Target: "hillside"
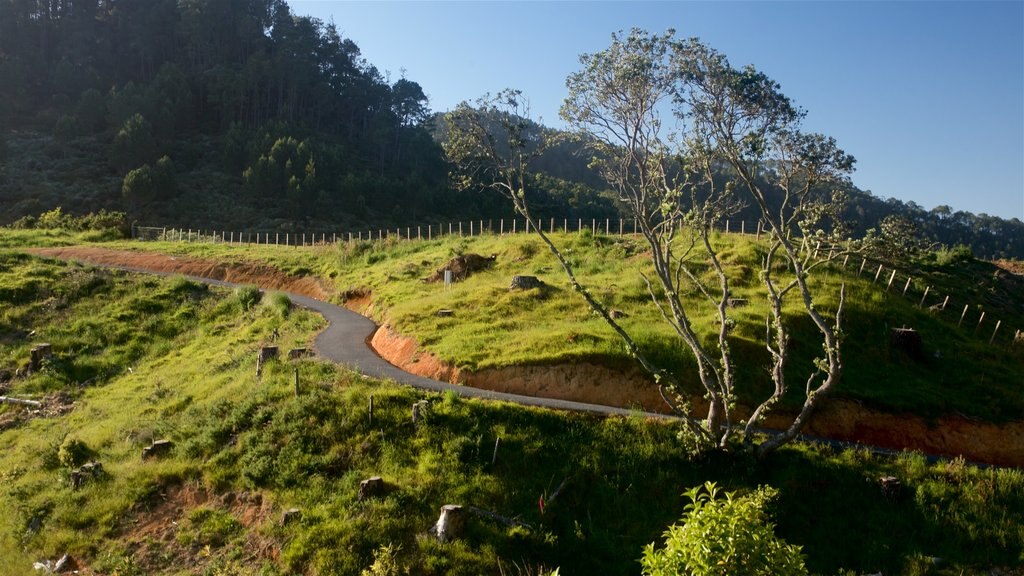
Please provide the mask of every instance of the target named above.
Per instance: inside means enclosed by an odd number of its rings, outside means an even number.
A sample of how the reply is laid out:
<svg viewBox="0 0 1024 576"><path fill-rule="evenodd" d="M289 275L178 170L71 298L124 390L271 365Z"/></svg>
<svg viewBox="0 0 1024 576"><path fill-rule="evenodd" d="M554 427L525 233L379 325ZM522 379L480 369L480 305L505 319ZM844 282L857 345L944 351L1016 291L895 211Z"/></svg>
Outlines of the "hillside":
<svg viewBox="0 0 1024 576"><path fill-rule="evenodd" d="M130 223L191 228L235 228L255 232L323 232L371 227L414 226L442 219L511 217L511 208L494 193L453 190L447 178L450 170L438 141L445 133L443 115L431 112L425 89L412 78L392 78L363 57L358 46L339 32L344 26L294 14L284 0L192 1L155 0L151 2L0 2L0 224L31 225L31 218L60 206L76 216L102 208L127 212ZM879 198L850 186L843 219L854 237L898 224L929 242L968 246L980 257L1024 258L1024 223L937 206L931 210L911 202ZM623 212L579 145L566 138L534 162L528 190L534 210L543 218L618 218ZM754 223L758 216L749 205L734 218Z"/></svg>
<svg viewBox="0 0 1024 576"><path fill-rule="evenodd" d="M861 452L800 445L784 450L767 463L756 464L739 455L688 456L674 426L632 418L598 418L423 394L362 378L314 359L270 361L255 382L252 361L257 346L272 342L285 349L307 346L320 324L279 296L211 288L179 279L159 279L37 259L2 251L0 349L5 395L44 400L47 408L37 412L10 405L0 407L0 472L4 477L3 508L15 512L0 519L0 574L23 574L31 562L69 554L84 574L259 573L354 574L378 560L424 574L533 573L560 565L562 574L636 574L639 551L682 512L681 490L711 479L741 490L768 483L781 491L774 511L780 535L803 546L813 572L832 575L841 567L859 572L942 574L1018 565L1024 542L1020 472L974 469L960 462L932 465L916 454L883 459ZM267 261L295 275L342 264L332 249L243 249L211 245L179 245L183 250L236 261ZM516 528L482 517L471 522L463 540L438 545L425 533L444 503L465 503L522 523ZM33 342L53 343L54 357L37 373L17 375ZM356 496L360 479L380 474L389 488L383 497L360 501ZM882 496L874 479L891 474L902 479L904 494L892 501ZM175 442L169 454L140 462L139 451L159 438ZM73 487L70 473L87 461L100 461L103 471ZM409 406L422 398L430 402L426 418L417 428L409 421ZM387 249L392 271L404 244ZM375 398L372 422L366 413L370 394ZM292 381L295 369L301 383L297 398ZM383 252L369 250L360 266ZM299 510L283 522L285 510Z"/></svg>

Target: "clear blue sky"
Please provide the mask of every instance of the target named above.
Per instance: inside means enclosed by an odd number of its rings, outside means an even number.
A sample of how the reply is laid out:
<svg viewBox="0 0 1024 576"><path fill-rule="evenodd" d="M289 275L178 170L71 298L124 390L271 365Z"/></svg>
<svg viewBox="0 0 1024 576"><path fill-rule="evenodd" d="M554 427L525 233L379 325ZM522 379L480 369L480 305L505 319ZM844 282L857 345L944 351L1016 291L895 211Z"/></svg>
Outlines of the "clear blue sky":
<svg viewBox="0 0 1024 576"><path fill-rule="evenodd" d="M367 60L394 80L403 74L423 87L435 111L446 111L459 102L507 87L520 88L530 99L534 117L557 127L566 75L578 69L578 55L607 48L612 32L637 26L654 32L674 28L679 36L696 36L726 55L734 65L752 64L779 82L784 92L809 113L805 128L835 136L842 147L858 159L854 183L880 197L913 201L928 209L945 204L955 209L1024 220L1024 0L953 2L902 1L704 2L373 2L289 0L294 11L334 22L343 36L354 40Z"/></svg>

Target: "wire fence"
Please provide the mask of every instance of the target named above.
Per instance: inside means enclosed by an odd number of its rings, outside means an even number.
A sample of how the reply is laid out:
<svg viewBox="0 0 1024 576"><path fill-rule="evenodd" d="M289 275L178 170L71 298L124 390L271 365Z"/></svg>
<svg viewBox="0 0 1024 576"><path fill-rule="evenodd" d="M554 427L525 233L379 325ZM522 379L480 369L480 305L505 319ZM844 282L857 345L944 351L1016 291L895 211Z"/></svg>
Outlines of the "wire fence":
<svg viewBox="0 0 1024 576"><path fill-rule="evenodd" d="M339 243L397 241L407 240L428 241L445 237L519 234L534 231L529 221L520 218L463 220L393 228L366 228L348 232L235 231L195 228L132 226L132 237L139 240L193 243L224 243L234 245L256 245L293 247L334 245ZM924 280L870 258L846 253L842 246L823 244L819 241L805 238L801 242L801 252L813 251L813 258L827 258L832 266L859 277L870 277L872 284L884 289L886 293L912 300L918 308L924 309L986 341L991 346L1011 346L1024 345L1024 330L1011 327L987 312L982 305L970 303L953 295L940 293ZM585 233L623 236L639 234L638 222L634 219L543 218L537 220L537 227L544 232ZM715 231L745 235L759 239L766 232L762 221L726 220L715 227Z"/></svg>

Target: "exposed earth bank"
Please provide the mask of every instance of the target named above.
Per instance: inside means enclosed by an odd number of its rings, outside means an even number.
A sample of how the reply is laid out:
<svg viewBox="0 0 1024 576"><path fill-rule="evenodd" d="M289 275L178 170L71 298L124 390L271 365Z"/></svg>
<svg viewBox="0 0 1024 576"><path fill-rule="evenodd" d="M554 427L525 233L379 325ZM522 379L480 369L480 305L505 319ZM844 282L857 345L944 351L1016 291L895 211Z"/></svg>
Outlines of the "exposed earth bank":
<svg viewBox="0 0 1024 576"><path fill-rule="evenodd" d="M521 366L469 372L447 363L420 349L413 339L396 334L385 326L377 330L369 344L382 358L411 373L435 379L496 391L585 402L620 407L635 407L654 412L666 412L667 408L656 387L637 369L621 370L589 363L548 366ZM929 454L964 457L968 460L1008 466L1024 466L1024 422L995 425L954 415L928 420L909 413L899 414L880 411L850 399L832 398L812 419L803 432L808 435L887 448L918 450ZM250 263L224 264L205 259L90 247L69 247L30 250L37 255L196 276L292 292L327 301L332 292L319 278L292 276L266 264ZM791 421L793 415L780 412L770 415L764 425L769 428L782 429ZM369 296L348 302L350 308L364 313L371 304ZM697 415L704 409L699 398L691 401Z"/></svg>

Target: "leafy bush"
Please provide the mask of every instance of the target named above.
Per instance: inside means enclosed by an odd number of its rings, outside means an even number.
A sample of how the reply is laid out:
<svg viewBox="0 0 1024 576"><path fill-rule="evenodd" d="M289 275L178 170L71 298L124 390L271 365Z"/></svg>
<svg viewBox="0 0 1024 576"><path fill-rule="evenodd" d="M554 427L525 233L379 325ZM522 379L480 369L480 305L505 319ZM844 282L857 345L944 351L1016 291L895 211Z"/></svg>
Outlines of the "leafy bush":
<svg viewBox="0 0 1024 576"><path fill-rule="evenodd" d="M665 547L656 550L652 543L646 547L641 560L643 574L653 576L674 576L684 574L694 576L792 576L808 574L800 548L776 537L766 510L768 504L778 494L774 488L760 487L751 495L739 496L728 492L722 493L712 481L702 486L695 487L684 494L691 500L682 518L682 523L670 526L665 535Z"/></svg>
<svg viewBox="0 0 1024 576"><path fill-rule="evenodd" d="M248 311L258 304L262 298L262 293L257 287L251 286L244 286L236 289L234 293L235 298L241 307L243 311Z"/></svg>
<svg viewBox="0 0 1024 576"><path fill-rule="evenodd" d="M955 265L969 262L973 260L974 256L970 247L962 244L958 244L952 248L944 248L934 253L936 263L941 266Z"/></svg>
<svg viewBox="0 0 1024 576"><path fill-rule="evenodd" d="M282 318L286 319L290 312L292 303L287 294L279 292L274 292L262 303L270 309L274 311Z"/></svg>
<svg viewBox="0 0 1024 576"><path fill-rule="evenodd" d="M135 114L126 120L114 139L111 150L111 164L121 173L127 174L131 170L153 161L157 155L157 145L152 132L152 127L141 114Z"/></svg>
<svg viewBox="0 0 1024 576"><path fill-rule="evenodd" d="M38 217L29 215L21 218L10 225L11 229L45 229L54 230L58 229L78 231L115 231L121 236L127 236L130 231L130 226L127 220L127 216L124 212L108 211L102 209L98 212L76 217L63 211L60 206L52 210L41 213Z"/></svg>
<svg viewBox="0 0 1024 576"><path fill-rule="evenodd" d="M92 457L94 453L84 441L69 437L64 440L59 449L58 454L58 460L61 465L67 468L75 468L85 463Z"/></svg>

